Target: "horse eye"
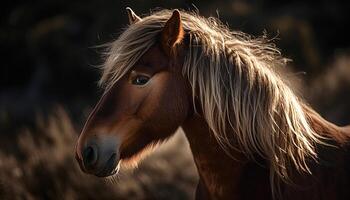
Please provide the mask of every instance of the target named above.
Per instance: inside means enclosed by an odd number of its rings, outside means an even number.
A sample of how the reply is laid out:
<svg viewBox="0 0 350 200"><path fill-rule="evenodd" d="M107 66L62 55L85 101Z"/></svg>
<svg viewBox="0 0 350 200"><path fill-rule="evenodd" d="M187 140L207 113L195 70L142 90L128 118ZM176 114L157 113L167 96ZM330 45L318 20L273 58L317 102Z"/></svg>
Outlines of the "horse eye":
<svg viewBox="0 0 350 200"><path fill-rule="evenodd" d="M132 84L137 85L142 85L146 84L149 80L149 77L141 75L136 76L132 81Z"/></svg>

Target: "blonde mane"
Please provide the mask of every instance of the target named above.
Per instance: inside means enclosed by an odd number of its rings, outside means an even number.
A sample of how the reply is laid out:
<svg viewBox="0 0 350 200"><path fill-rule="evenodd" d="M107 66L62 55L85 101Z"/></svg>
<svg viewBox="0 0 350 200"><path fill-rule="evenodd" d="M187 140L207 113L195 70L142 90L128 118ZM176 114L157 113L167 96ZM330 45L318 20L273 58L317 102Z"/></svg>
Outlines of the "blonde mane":
<svg viewBox="0 0 350 200"><path fill-rule="evenodd" d="M269 161L270 167L272 190L274 190L274 177L278 177L283 181L289 182L291 177L292 169L305 172L311 173L307 160L317 159L316 144L321 143L322 137L313 130L302 107L302 103L276 71L276 67L285 66L286 60L280 54L273 44L269 44L264 38L252 38L244 33L231 31L217 19L200 17L196 14L182 11L181 16L183 26L189 37L189 48L184 59L183 70L183 75L188 78L193 90L193 99L198 99L204 116L212 132L221 146L227 151L233 148L238 149L251 158L258 154ZM149 48L157 42L161 30L172 14L172 10L162 10L145 17L141 21L129 26L116 41L110 44L106 54L106 59L103 69L103 73L100 82L107 90L123 76Z"/></svg>

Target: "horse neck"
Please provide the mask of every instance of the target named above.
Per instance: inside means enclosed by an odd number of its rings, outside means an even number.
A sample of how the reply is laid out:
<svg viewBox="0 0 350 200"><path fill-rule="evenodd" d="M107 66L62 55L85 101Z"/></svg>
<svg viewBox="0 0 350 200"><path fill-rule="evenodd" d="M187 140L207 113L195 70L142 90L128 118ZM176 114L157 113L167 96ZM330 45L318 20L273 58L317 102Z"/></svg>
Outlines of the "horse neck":
<svg viewBox="0 0 350 200"><path fill-rule="evenodd" d="M204 186L201 191L203 193L213 199L239 199L241 191L239 185L242 181L242 175L249 162L249 159L239 152L233 149L229 150L230 157L218 143L203 117L197 115L187 120L182 126L189 143L200 177L200 182L199 186ZM334 141L341 146L345 145L350 139L350 127L339 127L327 121L307 105L303 104L303 109L306 114L311 125L315 132ZM269 186L269 182L264 182L267 188Z"/></svg>
<svg viewBox="0 0 350 200"><path fill-rule="evenodd" d="M302 105L303 109L314 131L322 136L323 136L332 140L341 146L345 145L349 142L350 138L350 127L340 127L326 120L322 117L314 110L310 107L304 104Z"/></svg>
<svg viewBox="0 0 350 200"><path fill-rule="evenodd" d="M195 116L184 123L182 127L189 142L190 146L200 177L200 183L204 185L205 193L213 199L235 199L239 193L238 186L239 178L242 172L244 166L247 160L243 155L235 151L230 151L231 157L222 149L211 132L205 120L199 116Z"/></svg>

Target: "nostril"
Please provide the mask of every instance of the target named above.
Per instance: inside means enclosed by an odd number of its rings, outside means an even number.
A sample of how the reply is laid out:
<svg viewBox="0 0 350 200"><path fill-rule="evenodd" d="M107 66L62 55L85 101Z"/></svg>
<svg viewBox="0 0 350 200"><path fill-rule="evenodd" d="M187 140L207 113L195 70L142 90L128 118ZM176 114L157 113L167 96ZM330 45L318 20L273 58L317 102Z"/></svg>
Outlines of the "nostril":
<svg viewBox="0 0 350 200"><path fill-rule="evenodd" d="M98 155L97 148L95 146L89 146L85 148L83 152L83 160L84 166L88 169L94 166L97 161L98 157Z"/></svg>

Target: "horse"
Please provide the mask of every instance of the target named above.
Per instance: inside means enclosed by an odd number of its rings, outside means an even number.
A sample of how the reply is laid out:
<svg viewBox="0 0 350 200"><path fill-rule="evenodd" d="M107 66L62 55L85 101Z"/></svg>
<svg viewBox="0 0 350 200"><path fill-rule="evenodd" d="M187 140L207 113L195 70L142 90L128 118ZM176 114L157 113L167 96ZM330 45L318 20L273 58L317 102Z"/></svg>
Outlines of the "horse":
<svg viewBox="0 0 350 200"><path fill-rule="evenodd" d="M217 18L205 18L194 12L164 9L156 11L142 18L137 15L128 7L129 27L115 40L107 45L100 83L105 92L89 116L79 137L76 146L76 158L83 172L100 177L112 176L117 173L120 166L135 167L145 154L172 136L178 128L182 128L188 141L199 175L199 180L195 195L196 199L350 199L350 167L348 145L350 134L350 127L340 127L324 119L301 98L294 91L279 69L287 64L287 59L283 57L275 45L264 37L254 37L238 31L232 31Z"/></svg>

